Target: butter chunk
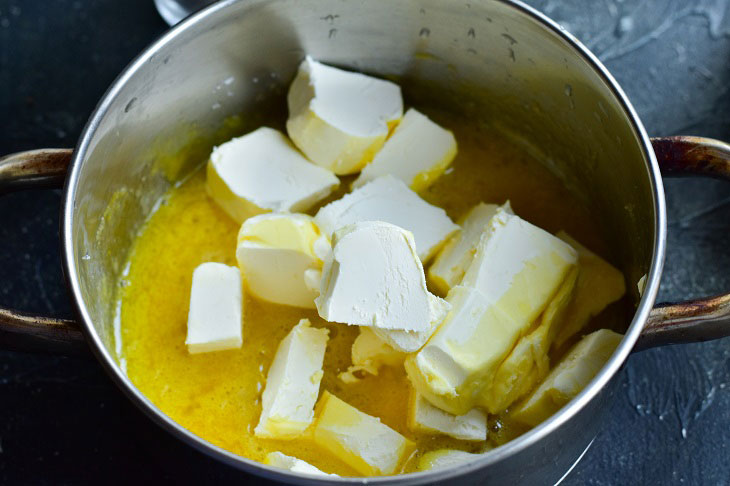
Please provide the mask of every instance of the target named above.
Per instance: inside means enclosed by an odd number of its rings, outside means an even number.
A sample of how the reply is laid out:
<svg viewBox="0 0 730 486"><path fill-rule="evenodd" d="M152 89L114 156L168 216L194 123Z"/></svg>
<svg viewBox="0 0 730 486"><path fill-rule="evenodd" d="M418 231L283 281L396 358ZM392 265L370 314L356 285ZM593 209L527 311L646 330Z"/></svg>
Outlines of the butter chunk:
<svg viewBox="0 0 730 486"><path fill-rule="evenodd" d="M416 354L408 357L405 363L409 378L418 391L436 406L453 414L464 414L474 407L481 389L490 384L499 365L546 307L578 260L575 251L568 245L557 238L523 220L500 209L482 236L474 259L467 270L460 286L453 287L446 299L453 307L440 327L425 346Z"/></svg>
<svg viewBox="0 0 730 486"><path fill-rule="evenodd" d="M352 364L347 371L339 374L339 378L346 383L353 383L360 380L355 374L359 372L364 372L373 375L378 375L379 369L383 366L398 366L402 365L405 358L405 354L396 350L381 339L374 333L372 328L366 327L360 327L360 333L353 343L351 350L351 358Z"/></svg>
<svg viewBox="0 0 730 486"><path fill-rule="evenodd" d="M289 117L286 124L289 135L302 152L313 162L338 174L349 174L357 172L368 163L383 145L391 128L399 122L403 114L403 102L400 87L394 83L358 73L346 71L325 65L307 57L300 65L296 76L290 87L287 99L289 111Z"/></svg>
<svg viewBox="0 0 730 486"><path fill-rule="evenodd" d="M325 473L314 466L300 459L275 451L267 454L264 461L264 464L288 470L292 472L320 476L333 476L338 477L338 475Z"/></svg>
<svg viewBox="0 0 730 486"><path fill-rule="evenodd" d="M434 406L416 391L412 390L409 406L408 425L411 430L420 432L444 434L465 441L487 441L487 415L477 407L462 415L453 415Z"/></svg>
<svg viewBox="0 0 730 486"><path fill-rule="evenodd" d="M536 390L512 411L511 416L514 420L530 426L535 426L548 418L566 404L581 391L597 374L611 356L623 337L622 335L607 329L601 329L586 336L576 344L549 374Z"/></svg>
<svg viewBox="0 0 730 486"><path fill-rule="evenodd" d="M512 404L529 393L549 373L549 359L548 354L554 335L564 322L566 310L571 300L579 269L574 268L566 278L546 309L536 322L537 327L527 335L521 338L505 360L500 365L496 372L492 385L483 387L479 404L492 414L501 413Z"/></svg>
<svg viewBox="0 0 730 486"><path fill-rule="evenodd" d="M441 316L435 314L434 297L427 289L422 265L417 255L414 239L410 232L391 224L378 221L367 221L346 226L336 231L332 241L332 255L324 264L320 295L315 300L319 316L328 321L387 329L396 329L412 331L426 331L432 328L432 322Z"/></svg>
<svg viewBox="0 0 730 486"><path fill-rule="evenodd" d="M279 344L273 361L267 375L266 385L262 397L262 411L259 422L254 431L255 436L264 438L287 439L297 438L312 422L314 415L313 409L318 396L321 379L323 374L322 367L324 355L328 339L328 330L312 328L308 319L302 319Z"/></svg>
<svg viewBox="0 0 730 486"><path fill-rule="evenodd" d="M565 232L560 232L556 235L577 250L579 272L574 297L566 312L565 324L555 337L555 345L559 347L585 327L591 318L597 315L607 306L623 297L626 291L624 276L620 271L576 241Z"/></svg>
<svg viewBox="0 0 730 486"><path fill-rule="evenodd" d="M215 148L210 157L207 167L206 189L210 197L239 224L249 217L266 212L292 212L305 211L339 187L339 179L331 172L309 162L291 143L284 134L270 128L262 127L246 135L231 140Z"/></svg>
<svg viewBox="0 0 730 486"><path fill-rule="evenodd" d="M236 253L238 264L241 270L249 293L259 299L278 304L315 309L314 299L319 294L319 277L323 263L316 249L317 245L330 245L320 233L312 218L304 214L270 213L248 218L239 229Z"/></svg>
<svg viewBox="0 0 730 486"><path fill-rule="evenodd" d="M193 272L187 327L187 335L186 344L190 354L240 348L242 344L242 313L243 305L241 277L238 268L219 263L208 262L200 265Z"/></svg>
<svg viewBox="0 0 730 486"><path fill-rule="evenodd" d="M424 454L419 460L417 470L424 471L443 468L474 461L482 457L482 454L471 453L459 450L449 449L438 449L440 450L430 451Z"/></svg>
<svg viewBox="0 0 730 486"><path fill-rule="evenodd" d="M314 425L313 437L316 444L342 460L358 472L366 476L389 475L399 472L400 466L415 450L415 444L397 432L381 422L379 418L368 415L351 406L328 392L324 393L317 407L317 418Z"/></svg>
<svg viewBox="0 0 730 486"><path fill-rule="evenodd" d="M452 132L441 127L416 110L411 108L407 112L390 137L371 162L365 166L352 186L358 187L381 176L390 174L405 182L414 191L419 192L430 186L446 169L450 165L457 153L457 142Z"/></svg>
<svg viewBox="0 0 730 486"><path fill-rule="evenodd" d="M381 221L390 223L405 229L413 233L419 258L424 264L433 256L447 239L460 228L451 221L443 209L427 203L401 181L391 176L384 176L368 183L341 198L321 208L315 216L315 221L322 232L330 238L337 229L350 224L365 221Z"/></svg>
<svg viewBox="0 0 730 486"><path fill-rule="evenodd" d="M469 210L458 222L461 227L460 231L453 235L440 251L428 271L428 282L445 296L452 287L460 283L476 252L482 233L496 213L499 206L495 204L486 204L481 202ZM514 214L508 200L501 208L509 214Z"/></svg>

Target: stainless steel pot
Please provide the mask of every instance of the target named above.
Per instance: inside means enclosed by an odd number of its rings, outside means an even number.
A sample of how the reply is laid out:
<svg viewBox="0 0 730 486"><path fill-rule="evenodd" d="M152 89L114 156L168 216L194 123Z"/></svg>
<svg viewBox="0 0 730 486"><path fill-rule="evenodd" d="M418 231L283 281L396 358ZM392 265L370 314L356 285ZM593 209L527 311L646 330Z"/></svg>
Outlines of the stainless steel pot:
<svg viewBox="0 0 730 486"><path fill-rule="evenodd" d="M660 172L730 177L730 147L722 142L684 137L650 140L624 93L600 62L571 35L545 16L518 2L474 0L470 3L435 0L229 0L218 3L182 22L149 47L124 71L101 100L83 132L75 150L45 150L16 154L0 159L0 192L62 182L67 165L61 241L68 284L79 314L76 322L27 315L0 309L0 346L76 353L88 346L127 396L168 431L207 454L247 472L298 484L347 483L420 484L456 480L464 484L545 484L558 482L589 447L609 409L617 381L612 379L632 350L654 345L730 336L730 295L681 304L653 306L664 261L666 213ZM203 160L205 152L221 137L225 117L243 114L245 124L256 125L258 112L283 109L285 89L305 52L327 62L383 76L397 76L413 104L443 105L481 123L491 123L538 156L603 219L607 234L613 235L614 259L624 271L636 310L622 343L597 377L559 413L523 436L484 455L482 459L459 467L388 478L316 480L265 466L227 452L188 432L163 414L135 388L121 369L113 329L113 297L131 241L161 194ZM642 297L633 285L646 273L646 286Z"/></svg>

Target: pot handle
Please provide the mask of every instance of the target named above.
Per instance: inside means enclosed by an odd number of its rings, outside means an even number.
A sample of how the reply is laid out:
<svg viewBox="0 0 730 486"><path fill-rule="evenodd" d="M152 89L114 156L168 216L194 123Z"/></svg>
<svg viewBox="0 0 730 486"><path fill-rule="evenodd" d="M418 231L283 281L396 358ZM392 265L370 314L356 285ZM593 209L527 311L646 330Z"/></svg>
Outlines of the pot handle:
<svg viewBox="0 0 730 486"><path fill-rule="evenodd" d="M0 307L0 348L18 351L40 351L64 354L84 354L88 349L78 323L72 320L39 316ZM62 187L72 155L72 149L40 149L16 153L0 158L0 195L26 189Z"/></svg>
<svg viewBox="0 0 730 486"><path fill-rule="evenodd" d="M639 350L662 345L705 341L730 336L730 293L712 297L677 303L659 303L651 312L635 348ZM653 138L652 143L660 168L665 176L705 176L730 180L730 144L713 139L685 136Z"/></svg>

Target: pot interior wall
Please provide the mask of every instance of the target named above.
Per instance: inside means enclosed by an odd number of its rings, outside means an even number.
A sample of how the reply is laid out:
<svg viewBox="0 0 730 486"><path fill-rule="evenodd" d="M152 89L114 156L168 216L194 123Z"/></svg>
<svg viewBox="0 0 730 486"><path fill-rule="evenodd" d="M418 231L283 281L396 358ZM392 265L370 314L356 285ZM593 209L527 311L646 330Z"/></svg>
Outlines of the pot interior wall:
<svg viewBox="0 0 730 486"><path fill-rule="evenodd" d="M628 290L635 293L635 282L649 269L655 228L650 180L639 141L618 99L592 67L562 38L519 10L496 1L446 2L440 0L404 1L321 0L316 2L244 0L213 11L194 24L167 35L155 51L139 60L116 87L83 155L83 166L74 200L73 244L83 297L98 332L110 349L114 349L114 295L132 239L164 191L204 161L214 143L256 126L263 113L284 109L286 88L305 53L323 61L383 76L397 77L412 100L456 110L478 123L492 124L543 161L601 217L601 223L614 244L613 261L625 270Z"/></svg>

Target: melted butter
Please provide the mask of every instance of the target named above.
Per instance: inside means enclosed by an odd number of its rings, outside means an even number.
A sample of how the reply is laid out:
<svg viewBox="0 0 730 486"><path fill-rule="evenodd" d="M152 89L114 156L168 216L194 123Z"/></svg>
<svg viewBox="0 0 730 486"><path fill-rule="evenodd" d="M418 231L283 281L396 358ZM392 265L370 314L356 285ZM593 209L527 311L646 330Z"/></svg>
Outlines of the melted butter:
<svg viewBox="0 0 730 486"><path fill-rule="evenodd" d="M404 470L411 471L423 453L445 447L480 453L485 444L472 444L441 436L412 433L406 425L410 385L403 369L383 367L377 377L370 376L355 384L343 384L336 375L349 367L351 346L358 328L324 322L314 311L265 303L246 296L244 304L243 347L237 350L190 355L184 345L192 270L202 262L212 261L235 265L235 249L238 226L205 195L205 170L201 170L168 194L157 212L151 216L132 248L128 275L120 296L123 349L129 377L154 404L182 426L210 442L232 452L261 462L268 452L279 451L304 460L329 473L356 475L346 464L316 447L308 437L292 441L261 440L252 435L261 410L260 399L268 369L280 341L301 318L309 318L314 327L327 327L330 331L321 387L364 412L379 417L385 423L417 443L417 451ZM433 119L454 131L460 148L453 166L421 195L431 203L443 207L454 220L479 201L501 203L510 198L516 214L554 233L562 228L599 254L607 253L594 218L563 188L559 181L536 161L488 129L471 126L450 115L437 112L427 112ZM490 446L505 442L526 430L507 425L498 417L490 417ZM350 185L345 178L343 189Z"/></svg>

